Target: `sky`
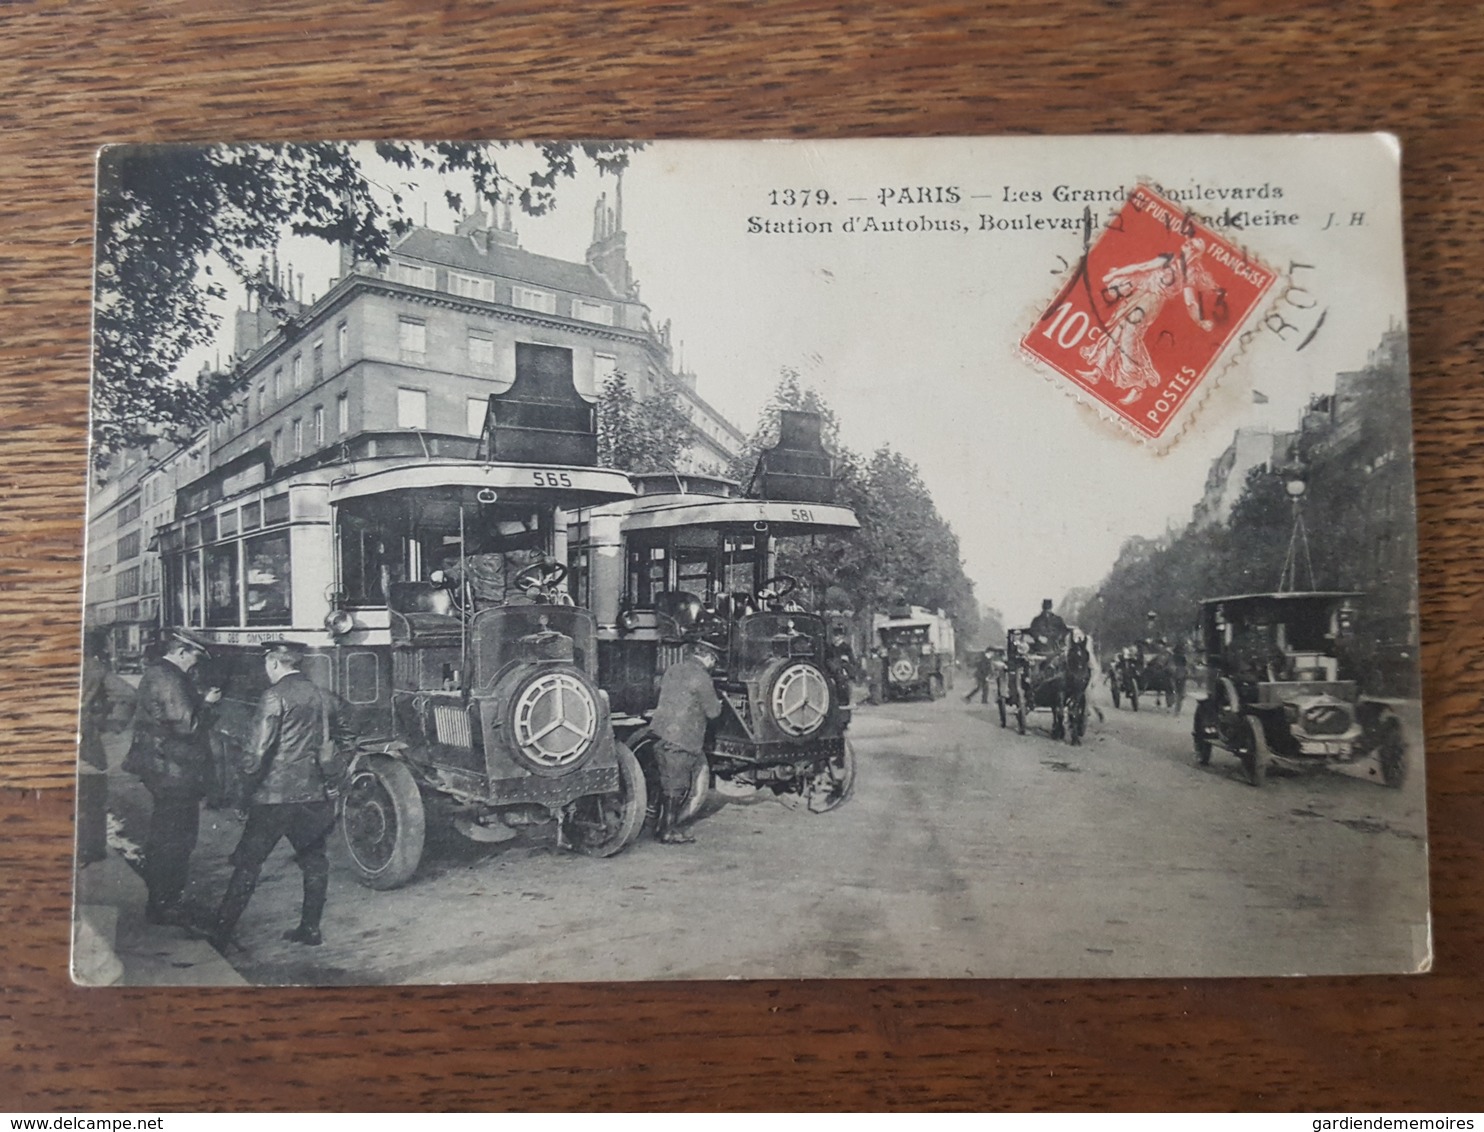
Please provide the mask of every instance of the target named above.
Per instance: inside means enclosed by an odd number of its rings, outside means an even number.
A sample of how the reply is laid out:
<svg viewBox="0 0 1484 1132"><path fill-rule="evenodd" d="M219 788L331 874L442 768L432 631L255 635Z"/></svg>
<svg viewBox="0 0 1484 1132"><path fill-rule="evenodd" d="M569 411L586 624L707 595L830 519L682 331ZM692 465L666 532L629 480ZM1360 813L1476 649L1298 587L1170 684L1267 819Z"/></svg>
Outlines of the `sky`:
<svg viewBox="0 0 1484 1132"><path fill-rule="evenodd" d="M1044 598L1101 580L1129 535L1154 536L1188 521L1211 464L1241 426L1292 427L1309 396L1332 389L1335 372L1360 368L1388 325L1405 319L1395 142L1384 136L1343 137L1023 138L855 142L657 142L634 155L624 179L624 221L630 262L655 322L672 321L675 341L701 395L748 433L784 366L795 368L835 408L844 442L866 454L887 443L916 463L940 510L959 536L966 570L981 600L1016 620L1029 619ZM1017 346L1082 250L1080 231L1005 229L1012 220L1081 216L1085 204L1054 199L1059 186L1120 198L1142 178L1201 199L1196 209L1237 209L1271 223L1247 224L1231 237L1283 276L1264 303L1286 322L1218 362L1189 424L1162 454L1145 447L1068 394L1066 384L1021 357ZM615 182L586 167L559 186L556 212L542 218L515 216L522 247L579 262L591 237L593 202ZM335 252L311 241L287 239L279 257L304 273L307 293L322 295L336 266ZM407 183L413 218L449 231L455 222L437 184ZM879 228L909 220L920 228L958 219L961 231L862 231L869 217ZM389 189L408 175L380 166L375 177ZM231 352L229 319L216 352ZM809 223L829 223L831 231L798 232ZM512 170L531 155L512 151Z"/></svg>

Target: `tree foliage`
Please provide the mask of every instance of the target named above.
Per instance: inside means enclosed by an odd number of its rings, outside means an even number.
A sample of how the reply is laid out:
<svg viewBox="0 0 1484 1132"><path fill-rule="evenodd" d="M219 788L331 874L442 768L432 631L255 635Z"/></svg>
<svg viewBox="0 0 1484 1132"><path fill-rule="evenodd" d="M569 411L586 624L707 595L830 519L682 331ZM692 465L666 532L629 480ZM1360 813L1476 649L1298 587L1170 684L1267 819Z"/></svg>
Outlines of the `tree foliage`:
<svg viewBox="0 0 1484 1132"><path fill-rule="evenodd" d="M600 391L597 414L598 461L603 466L630 472L672 471L679 466L695 438L694 426L681 409L679 395L670 384L662 384L642 401L637 397L623 374L616 373L605 380Z"/></svg>
<svg viewBox="0 0 1484 1132"><path fill-rule="evenodd" d="M285 233L349 245L355 257L384 265L394 239L412 227L401 191L378 183L361 159L365 151L349 143L110 147L100 155L96 245L93 431L96 457L160 438L194 433L221 412L241 383L233 374L181 378L176 370L189 351L212 343L220 327L209 301L226 296L226 281L212 266L219 264L269 310L286 311L287 294L256 270L253 254L273 251ZM539 168L519 180L501 167L508 143L453 142L431 145L383 141L373 148L380 160L407 173L471 184L476 200L515 199L526 213L539 216L555 206L558 181L574 176L580 157L611 173L626 165L630 144L551 142L537 147ZM445 198L456 211L463 205L459 194L445 187Z"/></svg>

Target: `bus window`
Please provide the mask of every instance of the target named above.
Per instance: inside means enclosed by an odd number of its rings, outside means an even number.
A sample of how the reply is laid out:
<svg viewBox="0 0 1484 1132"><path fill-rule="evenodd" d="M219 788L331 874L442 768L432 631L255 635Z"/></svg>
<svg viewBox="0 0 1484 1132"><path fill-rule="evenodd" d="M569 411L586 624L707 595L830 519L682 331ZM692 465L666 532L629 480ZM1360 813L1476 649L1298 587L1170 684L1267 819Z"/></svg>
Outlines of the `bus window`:
<svg viewBox="0 0 1484 1132"><path fill-rule="evenodd" d="M666 556L664 546L631 544L628 553L628 574L627 597L633 607L644 609L653 608L655 594L666 589Z"/></svg>
<svg viewBox="0 0 1484 1132"><path fill-rule="evenodd" d="M249 538L244 544L247 564L247 624L251 626L291 625L290 544L288 531Z"/></svg>
<svg viewBox="0 0 1484 1132"><path fill-rule="evenodd" d="M213 627L239 625L238 543L232 542L208 547L205 552L205 625Z"/></svg>
<svg viewBox="0 0 1484 1132"><path fill-rule="evenodd" d="M186 554L186 577L187 583L186 592L186 625L195 627L202 626L202 569L199 552L191 551Z"/></svg>
<svg viewBox="0 0 1484 1132"><path fill-rule="evenodd" d="M347 602L353 606L386 604L386 586L390 573L387 551L387 541L377 529L363 521L347 515L342 515L340 544L341 558L341 583L345 589Z"/></svg>

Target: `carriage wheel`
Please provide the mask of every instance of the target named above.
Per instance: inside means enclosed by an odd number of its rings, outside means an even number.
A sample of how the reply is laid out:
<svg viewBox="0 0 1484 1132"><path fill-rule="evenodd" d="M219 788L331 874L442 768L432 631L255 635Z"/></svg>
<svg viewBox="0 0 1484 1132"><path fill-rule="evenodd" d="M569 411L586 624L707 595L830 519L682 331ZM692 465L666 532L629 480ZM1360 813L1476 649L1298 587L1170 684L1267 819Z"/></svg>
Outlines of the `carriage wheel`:
<svg viewBox="0 0 1484 1132"><path fill-rule="evenodd" d="M998 709L1000 727L1005 728L1007 725L1007 717L1006 702L1004 696L997 694L996 700Z"/></svg>
<svg viewBox="0 0 1484 1132"><path fill-rule="evenodd" d="M1025 697L1026 691L1024 680L1017 677L1015 688L1016 694L1015 705L1018 734L1024 735L1026 731L1025 719L1026 715Z"/></svg>
<svg viewBox="0 0 1484 1132"><path fill-rule="evenodd" d="M1116 709L1121 706L1121 695L1118 683L1115 681L1110 685L1113 707Z"/></svg>
<svg viewBox="0 0 1484 1132"><path fill-rule="evenodd" d="M1139 709L1139 692L1136 684L1128 689L1128 696L1131 708L1136 713Z"/></svg>

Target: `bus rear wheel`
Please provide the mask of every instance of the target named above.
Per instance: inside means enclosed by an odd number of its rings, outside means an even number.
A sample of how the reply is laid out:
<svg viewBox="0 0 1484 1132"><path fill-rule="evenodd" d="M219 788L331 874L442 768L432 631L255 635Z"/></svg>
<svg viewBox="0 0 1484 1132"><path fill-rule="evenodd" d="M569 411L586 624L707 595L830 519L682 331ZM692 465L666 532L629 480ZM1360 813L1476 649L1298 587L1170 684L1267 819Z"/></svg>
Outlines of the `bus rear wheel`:
<svg viewBox="0 0 1484 1132"><path fill-rule="evenodd" d="M577 852L600 858L616 855L636 839L643 827L647 808L647 793L643 771L631 750L624 743L614 742L619 774L619 789L616 793L591 795L577 799L565 809L561 820L566 841Z"/></svg>

